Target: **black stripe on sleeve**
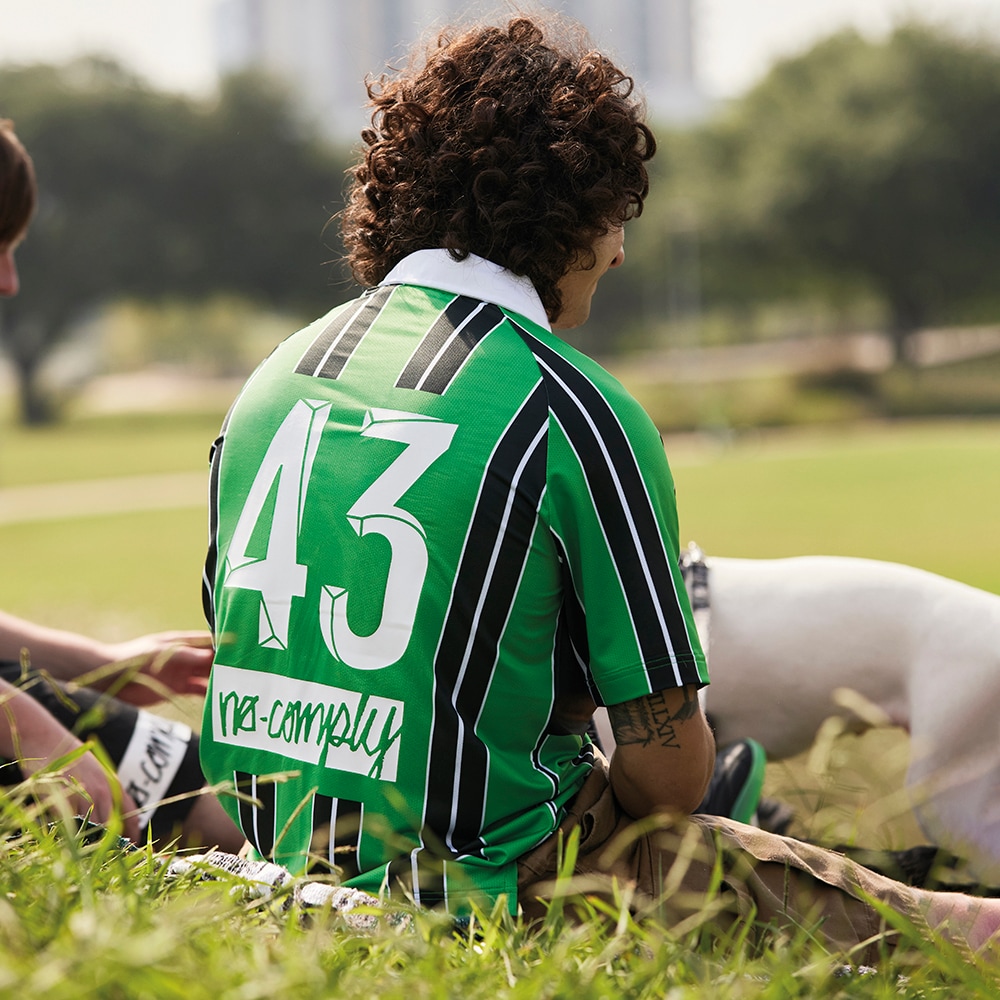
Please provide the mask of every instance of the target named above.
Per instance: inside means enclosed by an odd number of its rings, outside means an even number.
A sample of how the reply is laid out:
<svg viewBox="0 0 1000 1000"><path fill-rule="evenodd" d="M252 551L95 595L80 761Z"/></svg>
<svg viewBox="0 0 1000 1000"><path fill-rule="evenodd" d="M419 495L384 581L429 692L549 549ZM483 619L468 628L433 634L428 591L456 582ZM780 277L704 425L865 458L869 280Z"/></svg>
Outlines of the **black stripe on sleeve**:
<svg viewBox="0 0 1000 1000"><path fill-rule="evenodd" d="M337 380L351 355L389 300L393 291L392 287L380 287L366 294L338 313L316 338L302 356L295 369L295 373Z"/></svg>
<svg viewBox="0 0 1000 1000"><path fill-rule="evenodd" d="M442 395L457 375L478 343L505 320L503 312L495 305L464 296L458 296L446 307L420 342L396 383L396 387L420 390Z"/></svg>
<svg viewBox="0 0 1000 1000"><path fill-rule="evenodd" d="M545 488L548 407L541 383L526 400L498 442L486 468L454 582L453 591L435 659L434 714L428 769L425 815L425 842L436 839L457 856L482 852L481 837L488 769L488 750L474 732L491 684L501 638L511 610L537 523L538 510Z"/></svg>
<svg viewBox="0 0 1000 1000"><path fill-rule="evenodd" d="M540 364L554 418L559 422L578 457L625 596L652 691L689 683L700 684L695 658L659 524L631 445L613 410L601 392L577 367L518 327Z"/></svg>

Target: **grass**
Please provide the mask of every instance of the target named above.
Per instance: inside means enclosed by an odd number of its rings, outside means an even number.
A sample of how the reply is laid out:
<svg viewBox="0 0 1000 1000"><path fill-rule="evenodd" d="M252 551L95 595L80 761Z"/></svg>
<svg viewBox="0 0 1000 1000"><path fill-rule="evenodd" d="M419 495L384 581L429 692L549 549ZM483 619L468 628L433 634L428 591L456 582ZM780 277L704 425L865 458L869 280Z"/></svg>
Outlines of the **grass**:
<svg viewBox="0 0 1000 1000"><path fill-rule="evenodd" d="M110 836L86 846L45 826L16 796L4 798L0 830L21 835L0 843L0 997L355 997L595 997L744 998L813 997L995 997L1000 989L1000 971L968 960L947 946L915 939L872 975L836 976L844 957L827 955L804 936L749 949L736 933L681 932L595 909L584 926L572 926L555 912L544 926L530 930L500 915L482 914L475 933L456 934L434 914L414 914L408 930L348 928L333 914L303 914L248 895L230 883L165 878L163 867L142 851L122 854ZM994 512L1000 489L1000 422L971 420L666 439L678 487L683 539L696 538L709 554L766 556L825 551L898 559L1000 592L1000 539ZM155 628L201 627L199 588L205 533L205 512L195 504L177 509L0 525L6 572L0 580L0 608L114 639ZM201 470L222 414L202 417L95 418L30 433L10 426L0 435L0 471L4 487L106 477L112 491L116 476ZM858 840L876 848L916 842L898 791L906 744L891 732L833 740L822 754L769 769L768 788L797 806L802 832L827 840Z"/></svg>
<svg viewBox="0 0 1000 1000"><path fill-rule="evenodd" d="M195 873L173 879L148 851L121 852L113 833L86 844L58 828L46 828L16 798L5 803L4 826L15 825L23 832L0 845L0 869L6 891L0 903L0 996L76 1000L81 997L231 1000L269 997L414 999L447 997L524 1000L539 998L669 998L673 1000L780 998L993 997L1000 982L994 970L944 944L908 936L901 950L875 970L844 969L845 957L826 954L804 933L749 946L740 927L723 934L706 928L688 931L630 919L627 914L595 903L584 909L584 922L570 924L556 908L540 926L528 928L499 911L478 915L468 929L458 930L435 914L413 912L401 928L383 920L369 930L346 925L334 912L300 910L280 896L262 900L234 878L203 882Z"/></svg>
<svg viewBox="0 0 1000 1000"><path fill-rule="evenodd" d="M115 493L117 477L183 473L205 474L205 489L194 494L189 506L169 510L0 524L0 544L8 570L0 581L0 608L44 623L96 633L112 641L144 632L172 628L203 629L200 589L201 571L207 536L207 516L203 498L207 496L208 452L221 424L224 413L127 415L76 420L35 429L9 425L0 432L0 488L58 484L93 479L106 480L109 493Z"/></svg>
<svg viewBox="0 0 1000 1000"><path fill-rule="evenodd" d="M195 629L205 628L201 605L201 571L207 539L207 513L199 507L174 510L2 525L0 529L0 546L8 570L0 579L0 608L43 623L93 633L112 642L147 632L174 628Z"/></svg>
<svg viewBox="0 0 1000 1000"><path fill-rule="evenodd" d="M1000 533L997 529L997 502L1000 497L1000 423L996 420L952 420L782 432L753 431L740 436L666 442L676 479L682 539L695 539L708 554L760 558L816 553L860 556L912 564L994 592L1000 592Z"/></svg>
<svg viewBox="0 0 1000 1000"><path fill-rule="evenodd" d="M0 904L0 996L77 1000L81 997L237 1000L262 997L415 998L582 998L714 998L991 997L999 983L994 971L946 946L913 938L877 971L844 973L845 957L825 954L805 935L772 939L760 947L747 946L739 928L724 934L705 929L686 931L635 921L611 907L588 906L583 923L569 923L557 909L540 925L529 929L499 911L478 915L468 929L458 931L436 914L411 913L408 923L398 928L383 920L373 929L350 928L335 913L297 909L281 897L255 898L237 878L202 882L196 874L172 878L150 853L119 851L114 833L86 844L57 828L47 828L15 799L6 801L4 823L17 825L23 832L0 845L0 868L6 892Z"/></svg>
<svg viewBox="0 0 1000 1000"><path fill-rule="evenodd" d="M140 414L73 420L50 426L27 428L16 425L4 426L0 435L0 487L5 487L118 476L201 470L207 470L209 449L221 425L223 413Z"/></svg>

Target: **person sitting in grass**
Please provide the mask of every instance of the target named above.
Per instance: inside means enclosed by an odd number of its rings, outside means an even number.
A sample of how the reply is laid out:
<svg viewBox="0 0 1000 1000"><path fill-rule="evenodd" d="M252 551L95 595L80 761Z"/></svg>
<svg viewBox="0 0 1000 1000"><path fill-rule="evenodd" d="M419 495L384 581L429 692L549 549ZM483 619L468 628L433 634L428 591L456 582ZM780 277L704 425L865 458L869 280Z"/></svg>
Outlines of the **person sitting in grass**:
<svg viewBox="0 0 1000 1000"><path fill-rule="evenodd" d="M35 795L62 799L71 811L105 825L120 811L124 834L133 840L145 839L148 830L155 843L164 843L179 835L185 843L237 850L243 839L212 795L205 795L196 739L188 726L158 717L140 708L174 694L204 694L212 657L210 638L204 633L159 633L111 645L77 633L49 628L0 611L0 784L12 786L39 772L51 771L59 759L83 748L83 741L92 735L100 741L118 771L110 774L91 750L75 754L70 763L31 785ZM7 120L0 120L0 297L14 296L20 288L14 253L27 232L38 199L32 160ZM176 796L180 799L160 805L161 800ZM114 698L100 692L103 687L114 692ZM88 680L94 687L78 686Z"/></svg>
<svg viewBox="0 0 1000 1000"><path fill-rule="evenodd" d="M567 345L558 333L586 322L599 280L624 263L624 226L642 211L655 144L628 76L565 21L519 16L504 24L448 28L402 70L368 86L373 109L342 222L350 266L365 291L281 343L248 381L231 409L213 450L206 608L214 633L232 638L216 650L202 730L202 765L211 782L230 780L247 795L224 802L256 854L298 872L333 871L346 885L455 912L500 899L529 918L542 913L562 871L575 875L574 891L631 899L635 909L677 919L712 905L721 924L752 916L756 927L811 928L831 946L871 959L893 939L872 899L911 920L984 945L1000 927L1000 901L926 892L886 879L830 852L720 817L694 815L713 770L715 747L696 693L709 679L680 573L674 485L657 430L635 400L602 368ZM607 705L616 746L610 765L586 733L596 705Z"/></svg>

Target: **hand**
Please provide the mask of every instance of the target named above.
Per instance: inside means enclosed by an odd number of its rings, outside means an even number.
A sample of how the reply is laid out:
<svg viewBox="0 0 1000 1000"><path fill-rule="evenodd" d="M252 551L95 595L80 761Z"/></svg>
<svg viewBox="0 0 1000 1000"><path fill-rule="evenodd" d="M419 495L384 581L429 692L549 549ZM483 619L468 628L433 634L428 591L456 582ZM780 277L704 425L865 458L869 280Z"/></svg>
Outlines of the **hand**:
<svg viewBox="0 0 1000 1000"><path fill-rule="evenodd" d="M93 682L93 686L109 690L118 698L137 706L149 705L163 700L172 694L205 696L214 654L211 634L203 632L161 632L107 646L107 665L99 670L100 678Z"/></svg>
<svg viewBox="0 0 1000 1000"><path fill-rule="evenodd" d="M134 843L139 840L138 807L134 800L120 786L115 776L108 773L93 754L88 751L66 768L53 773L61 780L56 786L62 785L63 791L70 809L75 815L88 816L94 822L106 827L115 813L115 795L119 798L123 825L122 834Z"/></svg>

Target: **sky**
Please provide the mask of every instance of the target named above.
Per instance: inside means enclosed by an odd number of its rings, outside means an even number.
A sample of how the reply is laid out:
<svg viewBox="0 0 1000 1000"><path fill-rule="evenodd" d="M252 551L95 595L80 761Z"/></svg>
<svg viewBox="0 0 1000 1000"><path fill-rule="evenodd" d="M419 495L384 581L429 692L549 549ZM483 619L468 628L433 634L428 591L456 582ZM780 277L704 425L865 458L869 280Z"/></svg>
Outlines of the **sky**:
<svg viewBox="0 0 1000 1000"><path fill-rule="evenodd" d="M198 94L210 92L214 83L213 0L0 0L0 62L62 61L82 52L100 50L116 56L158 87ZM970 30L987 30L1000 35L1000 0L695 0L698 30L696 53L700 84L709 97L723 99L740 94L762 76L775 58L801 51L817 39L847 25L872 33L884 32L908 14Z"/></svg>

